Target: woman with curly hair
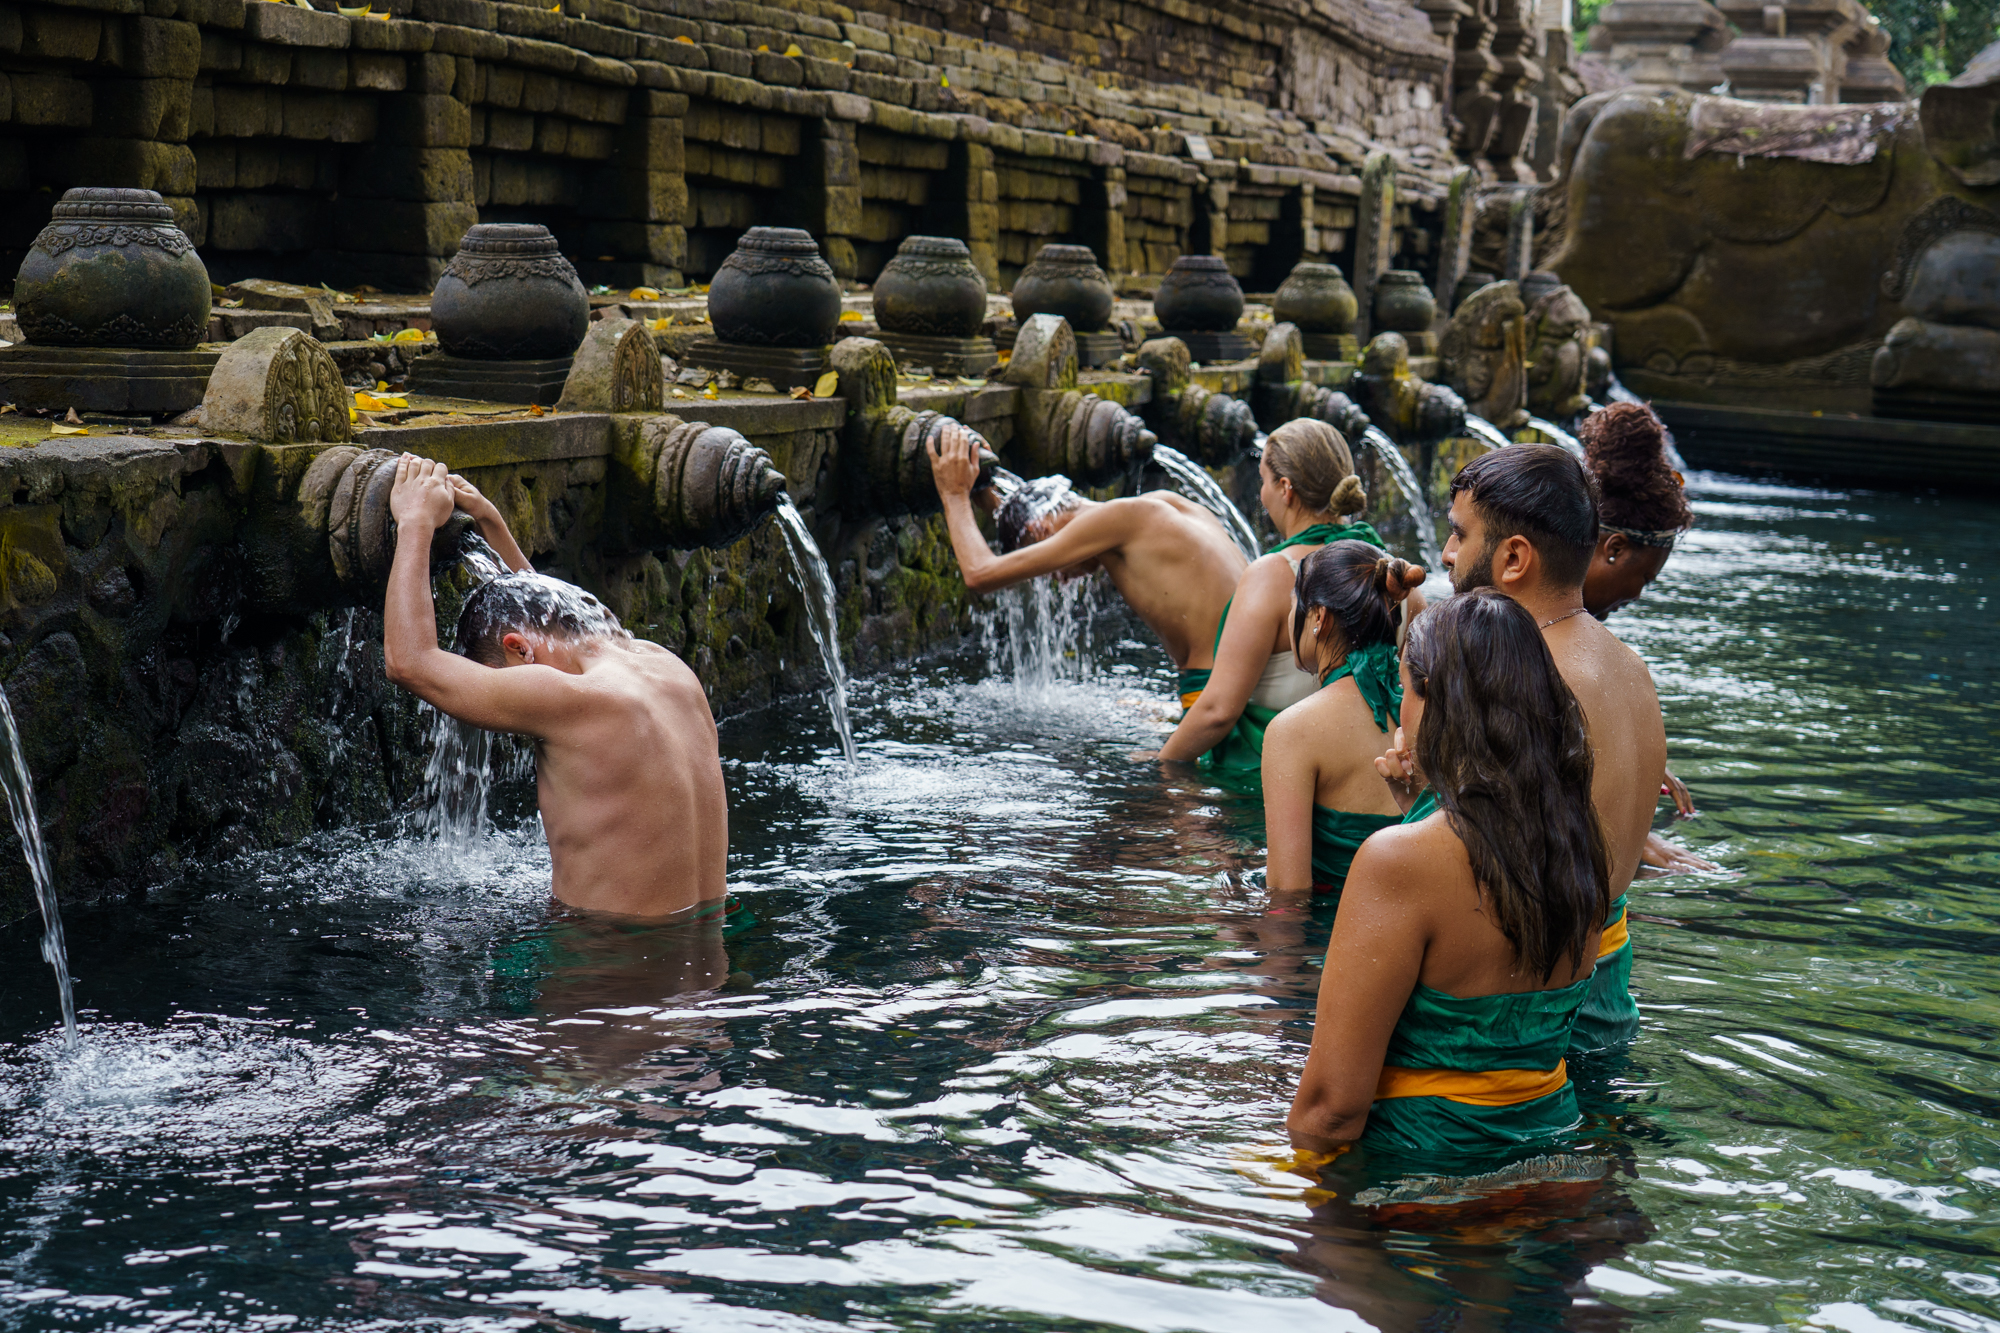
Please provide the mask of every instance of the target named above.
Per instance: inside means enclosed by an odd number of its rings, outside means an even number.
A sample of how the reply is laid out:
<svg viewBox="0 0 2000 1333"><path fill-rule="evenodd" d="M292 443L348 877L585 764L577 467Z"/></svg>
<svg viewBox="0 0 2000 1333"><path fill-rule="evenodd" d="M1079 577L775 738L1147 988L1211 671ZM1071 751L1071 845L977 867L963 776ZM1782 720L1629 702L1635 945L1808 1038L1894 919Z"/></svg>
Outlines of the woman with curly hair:
<svg viewBox="0 0 2000 1333"><path fill-rule="evenodd" d="M1637 599L1662 570L1679 536L1692 524L1692 514L1685 499L1682 477L1667 462L1664 425L1648 406L1621 401L1588 416L1579 431L1588 469L1598 485L1600 523L1597 545L1583 586L1583 600L1590 614L1601 621Z"/></svg>

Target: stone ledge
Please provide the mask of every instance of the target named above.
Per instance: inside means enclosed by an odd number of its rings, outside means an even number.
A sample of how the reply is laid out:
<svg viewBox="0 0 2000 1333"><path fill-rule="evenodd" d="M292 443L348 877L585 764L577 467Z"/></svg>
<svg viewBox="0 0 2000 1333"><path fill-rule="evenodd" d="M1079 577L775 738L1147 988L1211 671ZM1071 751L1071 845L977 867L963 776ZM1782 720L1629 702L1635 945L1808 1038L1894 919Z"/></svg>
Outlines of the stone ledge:
<svg viewBox="0 0 2000 1333"><path fill-rule="evenodd" d="M535 417L525 414L492 421L469 420L431 425L379 426L357 431L352 442L358 447L413 452L445 463L454 470L530 462L603 456L611 452L611 415L598 413L564 413Z"/></svg>

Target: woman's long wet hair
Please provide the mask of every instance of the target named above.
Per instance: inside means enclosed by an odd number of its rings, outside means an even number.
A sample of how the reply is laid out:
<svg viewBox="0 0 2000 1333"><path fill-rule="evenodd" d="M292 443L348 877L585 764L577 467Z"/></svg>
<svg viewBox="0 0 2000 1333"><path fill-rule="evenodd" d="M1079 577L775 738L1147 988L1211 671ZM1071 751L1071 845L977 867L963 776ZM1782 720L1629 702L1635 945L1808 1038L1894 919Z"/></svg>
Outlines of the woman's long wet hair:
<svg viewBox="0 0 2000 1333"><path fill-rule="evenodd" d="M1301 654L1302 637L1311 611L1327 609L1339 631L1343 654L1378 643L1395 641L1398 626L1389 595L1392 579L1399 585L1416 568L1362 540L1346 539L1325 544L1301 561L1295 574L1292 640L1295 654Z"/></svg>
<svg viewBox="0 0 2000 1333"><path fill-rule="evenodd" d="M1479 589L1436 602L1413 620L1403 649L1410 682L1425 706L1415 746L1417 764L1436 793L1452 830L1461 840L1496 924L1526 967L1547 982L1562 961L1580 969L1591 937L1603 924L1611 899L1607 849L1592 801L1593 758L1581 708L1558 670L1533 618L1518 602L1494 589Z"/></svg>

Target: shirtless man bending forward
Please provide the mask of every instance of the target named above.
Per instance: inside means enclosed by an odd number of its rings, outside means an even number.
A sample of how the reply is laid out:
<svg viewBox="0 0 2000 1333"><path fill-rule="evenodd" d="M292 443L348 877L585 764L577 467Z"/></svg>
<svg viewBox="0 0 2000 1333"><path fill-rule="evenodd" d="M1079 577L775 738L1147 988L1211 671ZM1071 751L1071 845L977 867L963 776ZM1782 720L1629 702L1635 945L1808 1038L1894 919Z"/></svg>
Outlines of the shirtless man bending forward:
<svg viewBox="0 0 2000 1333"><path fill-rule="evenodd" d="M1181 671L1204 673L1213 666L1219 620L1248 564L1235 543L1211 513L1178 495L1161 490L1099 503L1074 494L1063 477L1043 478L992 506L1005 553L995 557L974 519L972 490L980 467L975 442L954 422L931 448L932 470L964 581L973 593L991 592L1050 573L1072 579L1103 568L1128 604L1159 637L1170 658Z"/></svg>
<svg viewBox="0 0 2000 1333"><path fill-rule="evenodd" d="M492 505L441 464L403 454L390 500L398 540L385 605L385 663L388 678L455 718L486 730L527 735L535 739L539 806L551 853L554 896L572 907L633 917L662 918L724 898L728 822L715 725L698 677L671 651L625 634L606 614L594 621L580 593L529 568ZM467 510L514 572L480 586L468 600L458 634L462 656L438 647L428 559L433 534L460 506Z"/></svg>

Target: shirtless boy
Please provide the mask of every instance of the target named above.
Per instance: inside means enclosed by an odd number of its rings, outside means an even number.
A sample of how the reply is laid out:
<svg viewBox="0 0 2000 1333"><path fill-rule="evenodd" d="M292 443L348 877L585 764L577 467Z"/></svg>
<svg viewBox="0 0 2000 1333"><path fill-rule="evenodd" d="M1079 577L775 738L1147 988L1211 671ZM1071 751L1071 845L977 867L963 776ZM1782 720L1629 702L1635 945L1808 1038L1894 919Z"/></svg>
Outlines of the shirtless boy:
<svg viewBox="0 0 2000 1333"><path fill-rule="evenodd" d="M672 652L630 636L579 590L531 570L490 503L441 464L403 454L390 500L398 539L385 604L385 663L388 679L463 722L489 730L531 736L536 744L539 806L551 853L553 896L572 907L630 917L659 919L724 898L727 816L716 729L700 680ZM429 550L434 532L457 508L465 508L514 571L481 585L468 599L460 621L458 654L439 649L430 586Z"/></svg>
<svg viewBox="0 0 2000 1333"><path fill-rule="evenodd" d="M976 593L991 592L1050 573L1073 579L1103 568L1126 601L1158 636L1181 672L1205 673L1213 664L1218 624L1248 563L1214 515L1178 495L1163 490L1099 503L1073 494L1064 478L1042 478L1003 500L989 489L980 497L995 513L1005 554L994 556L974 517L972 490L979 472L976 445L954 422L931 448L932 471L966 587Z"/></svg>

